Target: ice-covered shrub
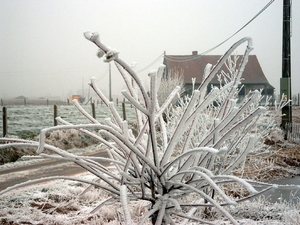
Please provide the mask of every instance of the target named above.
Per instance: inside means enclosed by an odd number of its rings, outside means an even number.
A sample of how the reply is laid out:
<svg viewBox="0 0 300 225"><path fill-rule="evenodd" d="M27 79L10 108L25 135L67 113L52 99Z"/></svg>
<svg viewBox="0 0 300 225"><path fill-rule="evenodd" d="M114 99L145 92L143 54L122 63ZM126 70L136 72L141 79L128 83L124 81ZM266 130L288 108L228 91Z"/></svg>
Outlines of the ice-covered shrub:
<svg viewBox="0 0 300 225"><path fill-rule="evenodd" d="M172 103L175 104L180 96L184 93L184 82L183 73L181 73L178 71L171 71L173 70L169 71L168 76L163 76L161 79L159 87L157 94L158 102L159 105L162 105L173 90L178 86L180 87L180 91L178 97L176 97L174 98Z"/></svg>
<svg viewBox="0 0 300 225"><path fill-rule="evenodd" d="M243 87L240 82L235 80L240 70L238 63L238 56L234 55L227 59L225 64L228 71L223 70L218 74L219 86L217 89L219 92L216 97L204 109L199 111L193 122L192 126L181 135L176 147L172 154L177 155L186 149L190 149L198 147L213 146L226 147L227 151L220 157L216 157L213 165L210 169L215 170L215 173L223 174L222 170L238 158L244 159L247 154L251 151L252 153L259 152L266 150L264 143L267 140L274 139L274 134L277 134L276 138L280 138L279 128L275 125L275 118L278 117L279 110L286 102L275 103L278 108L271 112L268 109L269 98L265 99L263 107L261 107L263 97L261 93L262 89L249 92L240 102L238 96L240 89ZM169 107L166 114L168 123L166 125L168 133L166 134L170 139L175 132L176 126L182 115L182 113L189 105L192 98L187 95L179 99L176 105ZM226 169L228 174L233 170ZM254 113L260 114L253 117ZM252 119L247 119L247 117L252 117ZM216 88L212 87L213 91ZM237 162L242 162L242 159Z"/></svg>
<svg viewBox="0 0 300 225"><path fill-rule="evenodd" d="M248 56L252 48L252 38L243 38L232 46L220 59L215 66L207 65L201 85L194 90L191 97L181 99L180 107L175 108L168 112L169 117L166 124L163 114L169 107L174 97L180 93L180 86L175 87L163 103L159 104L157 94L165 67L161 66L155 71L149 72L150 84L150 91L146 90L135 70L119 57L119 52L108 47L100 41L98 33L85 32L85 37L99 47L98 57L104 57L105 63L114 61L128 88L121 93L134 106L136 115L137 133L133 133L128 124L118 113L113 103L107 99L97 86L93 77L90 85L111 112L111 117L106 119L104 123L100 123L90 115L75 101L75 106L92 122L88 124L73 125L60 118L56 118L62 125L41 130L39 142L4 138L0 140L7 142L0 146L2 148L13 146L37 146L37 152L41 157L67 160L77 164L96 176L98 179L93 181L68 177L49 177L38 180L65 179L76 180L102 189L108 193L108 197L100 202L93 212L95 212L103 206L120 202L124 214L119 218L127 224L132 224L131 213L128 206L129 202L142 200L150 202L147 213L140 219L139 224L143 224L150 219L153 224L169 223L173 224L177 221L196 221L209 223L208 210L213 207L226 217L232 224L238 224L224 206L236 204L259 194L253 185L257 183L231 175L232 170L241 164L248 153L254 149L259 137L255 132L255 128L261 116L266 112L266 108L258 105L261 98L260 91L252 91L241 103L237 104L237 93L243 71L248 60ZM84 157L71 154L56 147L45 143L47 133L63 129L76 129L107 146L108 158L95 157L109 162L115 166L116 172L104 167L92 157ZM236 184L242 187L249 193L248 197L236 199L226 194L223 188L229 184ZM212 87L211 91L207 94L207 86L227 60L231 73L220 75L220 80L225 81L218 87ZM228 60L233 51L244 42L248 43L240 66L234 66L229 64L235 60ZM6 189L1 194L20 186L34 183L34 180ZM54 155L44 153L45 149L52 151ZM270 185L259 183L259 185L269 189ZM90 131L95 129L99 131L99 135ZM83 194L88 193L89 187ZM269 124L264 125L267 129Z"/></svg>
<svg viewBox="0 0 300 225"><path fill-rule="evenodd" d="M69 129L67 130L56 130L51 133L47 135L47 139L45 141L46 143L60 148L61 149L66 150L76 148L83 148L96 143L95 140L85 136L79 130L73 129Z"/></svg>

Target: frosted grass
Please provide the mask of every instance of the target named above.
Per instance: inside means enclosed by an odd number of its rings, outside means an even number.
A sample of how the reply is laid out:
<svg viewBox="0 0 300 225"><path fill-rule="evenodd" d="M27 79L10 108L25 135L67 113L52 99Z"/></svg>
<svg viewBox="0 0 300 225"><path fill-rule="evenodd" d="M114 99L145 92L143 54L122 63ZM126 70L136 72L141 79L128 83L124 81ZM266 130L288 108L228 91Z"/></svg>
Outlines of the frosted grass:
<svg viewBox="0 0 300 225"><path fill-rule="evenodd" d="M8 135L26 139L31 139L39 134L40 130L46 127L53 126L54 122L54 108L52 104L47 106L43 105L39 106L35 105L14 105L12 106L6 106L7 110L8 118ZM85 117L72 105L58 105L58 115L62 118L67 118L70 123L77 124L84 124L90 121ZM103 105L99 104L95 106L96 116L97 120L102 122L105 118L109 117L109 110ZM126 104L126 116L129 121L134 118L133 110L129 104ZM87 105L82 105L84 109L92 115L92 110L91 103ZM3 135L3 122L1 117L0 124L0 137L4 136ZM123 115L122 110L122 105L120 104L116 107L121 116Z"/></svg>

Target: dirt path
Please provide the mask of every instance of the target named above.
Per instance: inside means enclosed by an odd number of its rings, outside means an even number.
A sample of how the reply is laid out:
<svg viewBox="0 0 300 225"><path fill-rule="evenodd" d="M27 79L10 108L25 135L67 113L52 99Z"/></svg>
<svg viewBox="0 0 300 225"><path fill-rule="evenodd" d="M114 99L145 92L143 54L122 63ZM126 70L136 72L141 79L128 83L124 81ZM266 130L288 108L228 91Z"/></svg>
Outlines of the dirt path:
<svg viewBox="0 0 300 225"><path fill-rule="evenodd" d="M87 171L74 163L70 162L65 162L61 160L57 161L53 160L45 160L36 164L13 168L2 170L0 170L0 191L5 189L8 187L30 180L38 179L43 177L56 176L69 176L85 172ZM107 152L102 151L92 155L92 156L107 157ZM102 162L103 165L109 165Z"/></svg>

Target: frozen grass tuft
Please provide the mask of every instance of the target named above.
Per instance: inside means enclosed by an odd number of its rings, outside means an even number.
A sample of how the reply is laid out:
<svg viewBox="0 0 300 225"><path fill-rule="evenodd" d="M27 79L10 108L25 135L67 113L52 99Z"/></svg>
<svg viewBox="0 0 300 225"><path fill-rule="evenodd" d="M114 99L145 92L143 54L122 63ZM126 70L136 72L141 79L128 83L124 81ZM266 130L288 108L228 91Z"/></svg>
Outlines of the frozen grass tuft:
<svg viewBox="0 0 300 225"><path fill-rule="evenodd" d="M118 224L118 218L123 218L123 213L120 204L108 205L104 206L100 210L93 214L90 213L97 204L109 196L100 189L94 188L90 191L79 197L80 193L86 189L87 185L72 181L63 181L61 180L24 188L17 191L13 191L2 196L0 203L0 223L25 224L56 224L60 225L77 224ZM263 196L249 201L242 202L236 206L231 206L227 207L228 212L233 215L239 224L251 224L255 225L262 224L280 224L293 225L298 223L300 212L300 203L293 204L285 201L278 203L270 203ZM145 201L138 201L130 203L129 207L132 219L132 224L136 224L148 211L149 202ZM209 220L214 224L230 224L216 209L210 212L214 217ZM78 178L92 179L95 177L87 174L81 174ZM184 219L176 218L175 224L183 224ZM200 224L195 222L190 222L186 224ZM150 219L144 224L151 224ZM197 212L200 213L202 209Z"/></svg>

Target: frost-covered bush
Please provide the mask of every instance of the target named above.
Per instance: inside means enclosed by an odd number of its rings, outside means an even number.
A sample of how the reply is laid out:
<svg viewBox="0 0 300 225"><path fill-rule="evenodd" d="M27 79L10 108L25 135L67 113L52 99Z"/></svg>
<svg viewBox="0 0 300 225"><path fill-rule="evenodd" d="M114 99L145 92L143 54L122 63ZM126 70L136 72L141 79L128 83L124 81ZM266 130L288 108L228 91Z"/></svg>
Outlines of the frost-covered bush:
<svg viewBox="0 0 300 225"><path fill-rule="evenodd" d="M56 130L51 133L47 135L47 139L45 141L46 143L60 148L60 149L67 150L75 148L83 148L96 143L95 140L85 136L79 130L73 129L69 129L67 130Z"/></svg>
<svg viewBox="0 0 300 225"><path fill-rule="evenodd" d="M239 102L238 94L242 86L240 82L240 74L241 68L237 65L238 57L234 55L227 59L225 63L228 72L222 70L220 74L217 74L219 82L219 88L212 87L212 91L218 91L217 96L204 108L198 112L197 117L193 118L192 126L184 132L179 138L181 139L177 144L172 154L177 155L186 150L195 148L208 146L220 148L221 147L226 148L226 153L219 157L215 157L213 166L209 169L215 170L215 173L223 174L222 170L226 170L228 175L232 169L225 168L233 161L237 164L241 162L249 152L256 153L265 150L265 138L274 140L273 133L279 129L275 127L275 119L278 115L279 110L285 102L281 102L275 106L279 107L271 113L268 109L269 98L265 99L264 106L261 108L261 101L264 97L260 94L262 90L251 91ZM183 111L187 108L192 98L187 95L179 99L176 105L169 107L166 114L168 123L166 125L168 131L167 135L170 139L174 133ZM205 85L201 85L198 89L205 89ZM236 161L237 157L241 159ZM232 166L233 169L237 166Z"/></svg>
<svg viewBox="0 0 300 225"><path fill-rule="evenodd" d="M180 91L177 98L175 97L172 102L174 105L177 101L179 96L180 97L184 92L184 81L183 74L177 71L171 71L173 70L169 71L168 76L163 76L161 79L159 87L157 94L158 102L159 105L162 105L173 90L178 86L180 87Z"/></svg>
<svg viewBox="0 0 300 225"><path fill-rule="evenodd" d="M77 164L96 176L97 180L89 180L66 177L51 177L38 180L65 179L70 179L89 184L102 189L108 193L108 197L100 202L93 212L95 212L105 205L120 203L124 214L118 218L128 224L133 222L129 208L127 203L141 200L149 202L147 213L143 215L138 224L142 224L150 220L155 224L196 221L209 223L210 208L215 208L233 224L238 224L224 206L233 205L257 195L270 187L270 185L258 183L266 188L258 192L253 185L257 183L233 176L231 172L242 163L248 153L255 148L262 134L257 134L256 129L261 117L266 111L266 107L258 106L261 99L260 91L252 91L241 103L237 104L237 93L243 71L248 60L248 56L252 48L252 38L243 38L232 46L220 59L215 66L207 65L204 72L204 78L200 86L193 91L192 96L180 99L180 104L170 109L171 102L180 92L180 86L175 87L163 103L159 104L157 95L165 67L161 66L155 71L149 72L150 84L150 91L146 90L134 69L119 57L119 52L108 47L100 41L98 33L85 32L85 37L99 47L98 57L104 57L105 63L114 61L127 86L127 90L122 91L123 96L135 107L137 133L133 133L128 124L118 113L113 103L107 99L97 86L93 77L90 85L111 112L111 117L106 119L104 123L100 123L90 115L75 101L75 106L92 122L88 124L73 125L60 118L56 118L62 125L41 130L39 142L4 138L0 140L9 142L0 146L2 148L13 146L37 146L37 152L41 157L67 160ZM91 157L84 157L71 154L57 147L45 143L47 133L57 130L66 130L77 129L86 135L92 137L107 147L109 158ZM207 94L207 86L225 62L228 62L229 73L219 75L221 87L212 87L211 91ZM234 198L224 191L231 184L238 185L250 194L246 197ZM230 56L237 47L245 42L248 44L240 65L232 65L236 60L231 60ZM116 168L115 172L97 162L98 158L110 163ZM30 181L4 190L0 195L20 186L35 182ZM263 133L270 128L269 121L265 121ZM52 151L54 155L44 153L45 149ZM162 115L167 112L168 117L165 122ZM98 130L99 135L90 130ZM89 187L83 194L89 192Z"/></svg>

